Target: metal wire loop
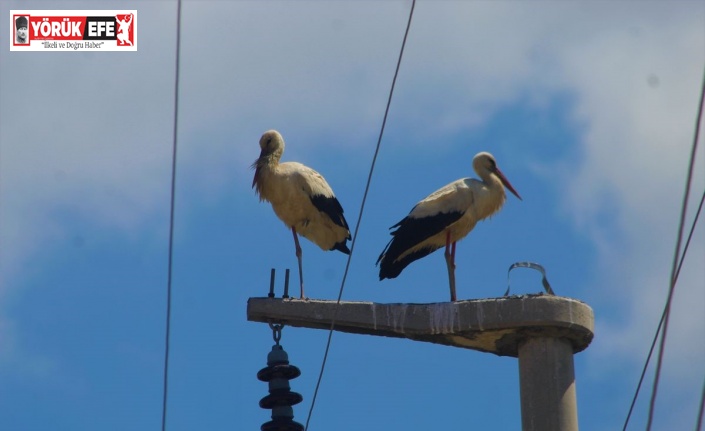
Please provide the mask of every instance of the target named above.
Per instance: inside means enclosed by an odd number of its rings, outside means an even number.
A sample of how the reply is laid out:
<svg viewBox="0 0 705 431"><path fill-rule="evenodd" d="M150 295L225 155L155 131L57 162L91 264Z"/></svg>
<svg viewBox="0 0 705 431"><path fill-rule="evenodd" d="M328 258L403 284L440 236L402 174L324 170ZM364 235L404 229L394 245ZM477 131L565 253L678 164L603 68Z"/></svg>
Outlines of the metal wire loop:
<svg viewBox="0 0 705 431"><path fill-rule="evenodd" d="M555 294L549 283L547 279L545 270L542 265L536 263L530 262L516 262L510 266L507 275L508 288L503 296L508 296L510 291L510 275L511 271L515 268L529 268L538 271L542 274L542 284L546 292L550 295L555 295Z"/></svg>

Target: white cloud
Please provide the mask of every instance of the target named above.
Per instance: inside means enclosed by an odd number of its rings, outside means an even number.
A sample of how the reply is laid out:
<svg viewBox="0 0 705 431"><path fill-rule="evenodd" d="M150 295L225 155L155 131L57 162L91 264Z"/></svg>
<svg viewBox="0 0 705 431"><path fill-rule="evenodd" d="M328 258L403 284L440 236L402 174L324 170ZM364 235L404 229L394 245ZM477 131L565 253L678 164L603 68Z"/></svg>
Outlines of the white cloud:
<svg viewBox="0 0 705 431"><path fill-rule="evenodd" d="M634 12L626 24L615 23L574 45L561 56L558 85L571 89L575 96L574 119L585 129L576 167L562 167L564 211L596 246L598 260L588 301L598 310L595 341L586 354L595 359L588 362L596 380L628 370L636 378L643 364L665 302L675 245L678 221L704 65L705 40L702 23L705 11L702 5L689 4L692 8L672 8L660 3L649 3L649 7ZM682 413L669 408L678 399L689 417L696 410L693 383L702 380L702 369L691 365L705 361L705 345L700 342L705 325L702 263L705 259L701 220L700 235L696 235L677 288L672 310L656 420L670 428L682 420ZM689 222L705 181L705 153L699 151ZM648 397L650 382L648 378L642 397ZM652 371L656 361L655 355L651 363Z"/></svg>
<svg viewBox="0 0 705 431"><path fill-rule="evenodd" d="M0 83L3 99L0 109L0 116L3 126L0 130L0 194L2 201L0 208L0 236L4 245L0 250L0 295L13 285L13 275L25 269L26 260L37 250L38 246L64 234L66 229L58 219L62 213L88 220L96 226L105 226L129 232L133 231L165 204L170 162L170 104L174 77L163 73L173 70L167 56L149 55L151 42L139 47L142 52L125 56L102 53L43 54L17 55L4 51L0 55L3 65ZM155 44L171 42L162 30L170 26L166 20L161 28L145 28L141 35ZM157 13L162 5L158 3L141 9L146 13Z"/></svg>
<svg viewBox="0 0 705 431"><path fill-rule="evenodd" d="M566 54L564 82L577 93L576 117L586 128L578 169L563 178L568 184L564 207L573 217L577 226L598 241L602 273L595 288L604 302L620 301L624 315L603 322L593 350L598 356L613 357L615 352L632 362L641 363L644 342L651 338L664 303L671 263L701 81L705 48L702 25L703 7L697 6L691 15L663 9L664 5L655 4L653 9L635 15L629 25L611 28L584 42L582 48ZM689 370L685 366L695 358L705 359L705 347L691 340L705 325L700 309L705 301L701 287L703 276L691 268L679 283L679 293L685 300L676 301L671 349L679 354L674 355L674 369ZM700 193L703 182L703 152L699 153L695 182L695 194ZM691 252L696 256L703 256L702 240L697 239ZM662 13L663 20L655 22L654 13Z"/></svg>

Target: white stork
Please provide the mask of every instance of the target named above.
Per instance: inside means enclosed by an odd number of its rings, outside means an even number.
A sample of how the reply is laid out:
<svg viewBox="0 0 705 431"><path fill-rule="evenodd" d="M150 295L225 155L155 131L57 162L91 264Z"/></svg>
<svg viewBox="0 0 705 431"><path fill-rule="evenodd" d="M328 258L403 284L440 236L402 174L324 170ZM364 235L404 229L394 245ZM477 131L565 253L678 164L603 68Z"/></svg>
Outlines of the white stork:
<svg viewBox="0 0 705 431"><path fill-rule="evenodd" d="M456 301L455 278L455 253L457 241L465 237L474 227L477 222L491 216L500 210L506 198L504 186L521 200L522 199L499 169L493 156L486 152L480 152L473 159L473 168L482 181L470 178L459 179L441 188L416 204L405 218L389 229L398 228L391 233L392 238L377 260L380 270L379 274L380 280L397 277L406 266L444 246L450 286L451 301Z"/></svg>
<svg viewBox="0 0 705 431"><path fill-rule="evenodd" d="M298 239L297 233L308 239L324 250L337 250L347 254L351 253L346 243L351 237L342 207L325 179L316 171L302 164L295 162L279 163L285 146L283 138L276 130L269 130L262 135L259 142L261 153L252 166L255 170L252 186L261 200L270 201L275 213L293 233L300 279L300 296L305 299L302 266L302 252Z"/></svg>

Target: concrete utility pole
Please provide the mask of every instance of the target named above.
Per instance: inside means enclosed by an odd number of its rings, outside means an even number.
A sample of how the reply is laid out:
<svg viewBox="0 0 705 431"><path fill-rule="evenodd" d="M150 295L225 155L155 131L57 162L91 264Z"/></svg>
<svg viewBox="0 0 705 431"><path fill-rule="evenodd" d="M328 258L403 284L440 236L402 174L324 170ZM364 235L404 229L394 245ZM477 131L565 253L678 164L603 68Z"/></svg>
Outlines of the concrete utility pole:
<svg viewBox="0 0 705 431"><path fill-rule="evenodd" d="M248 320L319 329L329 329L335 317L335 330L344 332L404 338L476 350L503 356L519 357L522 424L522 431L578 431L577 407L573 355L587 348L593 337L594 318L592 309L582 302L569 298L547 295L530 295L430 304L382 304L367 302L342 302L338 304L334 301L265 298L249 298L247 310Z"/></svg>

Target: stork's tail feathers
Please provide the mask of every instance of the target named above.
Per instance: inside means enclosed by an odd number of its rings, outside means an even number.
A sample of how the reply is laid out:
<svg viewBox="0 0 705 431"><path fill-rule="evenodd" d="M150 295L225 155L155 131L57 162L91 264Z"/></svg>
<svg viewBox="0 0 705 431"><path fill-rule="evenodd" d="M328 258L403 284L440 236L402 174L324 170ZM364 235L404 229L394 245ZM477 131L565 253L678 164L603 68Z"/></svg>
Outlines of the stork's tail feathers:
<svg viewBox="0 0 705 431"><path fill-rule="evenodd" d="M350 251L346 243L348 239L347 237L346 239L338 243L334 244L334 246L329 250L331 251L336 250L348 255L350 254Z"/></svg>
<svg viewBox="0 0 705 431"><path fill-rule="evenodd" d="M389 279L395 278L400 275L403 270L410 264L415 261L428 255L439 248L430 247L421 249L408 254L400 259L399 256L402 253L392 253L388 252L394 240L393 238L379 257L376 264L380 266L379 277L380 281L386 278Z"/></svg>

